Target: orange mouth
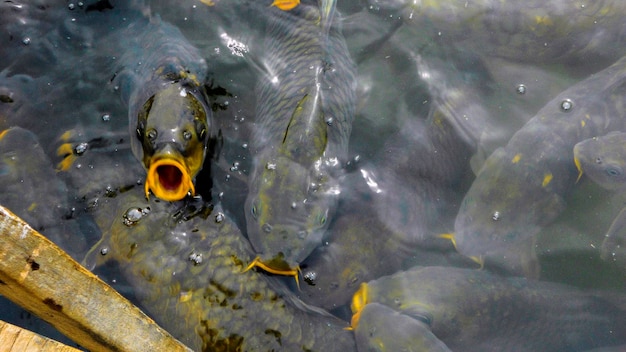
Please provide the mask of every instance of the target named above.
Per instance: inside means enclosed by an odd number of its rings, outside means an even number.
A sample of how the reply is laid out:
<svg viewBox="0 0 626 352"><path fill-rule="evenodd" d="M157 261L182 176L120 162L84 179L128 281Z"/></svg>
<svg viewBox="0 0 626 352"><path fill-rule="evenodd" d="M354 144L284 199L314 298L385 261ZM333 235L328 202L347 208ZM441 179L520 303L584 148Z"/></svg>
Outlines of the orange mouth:
<svg viewBox="0 0 626 352"><path fill-rule="evenodd" d="M195 189L188 171L184 164L176 159L168 158L163 158L151 163L148 172L145 184L145 188L146 198L148 198L150 190L157 197L166 201L175 201L183 199L188 193L195 194Z"/></svg>

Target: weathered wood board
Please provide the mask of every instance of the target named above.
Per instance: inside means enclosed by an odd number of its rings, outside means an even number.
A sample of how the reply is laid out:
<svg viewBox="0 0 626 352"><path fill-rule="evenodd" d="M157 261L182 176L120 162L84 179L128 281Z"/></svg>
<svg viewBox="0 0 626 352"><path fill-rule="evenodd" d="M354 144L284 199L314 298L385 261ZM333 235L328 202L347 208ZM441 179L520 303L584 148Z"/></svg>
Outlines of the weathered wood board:
<svg viewBox="0 0 626 352"><path fill-rule="evenodd" d="M175 339L120 294L74 260L62 250L4 207L0 206L0 293L12 301L53 325L59 331L80 345L92 351L192 351Z"/></svg>

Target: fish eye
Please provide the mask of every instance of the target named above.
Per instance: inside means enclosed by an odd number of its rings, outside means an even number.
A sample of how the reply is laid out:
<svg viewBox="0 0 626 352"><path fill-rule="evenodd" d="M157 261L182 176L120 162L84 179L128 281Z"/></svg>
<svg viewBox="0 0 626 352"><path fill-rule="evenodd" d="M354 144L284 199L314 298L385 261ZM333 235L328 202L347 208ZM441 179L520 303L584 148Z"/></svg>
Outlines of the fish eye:
<svg viewBox="0 0 626 352"><path fill-rule="evenodd" d="M321 226L325 225L325 224L327 220L327 212L323 212L318 215L317 220L318 225Z"/></svg>
<svg viewBox="0 0 626 352"><path fill-rule="evenodd" d="M155 129L151 129L147 132L147 136L149 140L154 141L157 137L158 134L156 130Z"/></svg>
<svg viewBox="0 0 626 352"><path fill-rule="evenodd" d="M140 140L144 138L143 137L145 129L144 123L140 121L141 122L138 122L136 130L137 136Z"/></svg>
<svg viewBox="0 0 626 352"><path fill-rule="evenodd" d="M182 135L184 140L188 140L187 141L191 140L192 136L192 133L190 131L186 130L184 131L183 131Z"/></svg>
<svg viewBox="0 0 626 352"><path fill-rule="evenodd" d="M196 132L199 137L200 140L204 140L205 137L207 133L207 129L205 124L203 122L196 120L195 123L195 128Z"/></svg>
<svg viewBox="0 0 626 352"><path fill-rule="evenodd" d="M420 321L428 325L428 326L432 326L432 323L434 318L432 314L427 312L422 312L424 313L419 313L415 315L415 318Z"/></svg>
<svg viewBox="0 0 626 352"><path fill-rule="evenodd" d="M255 201L252 206L251 209L251 213L255 220L256 218L257 220L259 213L258 215L258 211L259 211L257 206L257 202Z"/></svg>
<svg viewBox="0 0 626 352"><path fill-rule="evenodd" d="M609 167L605 170L608 176L615 177L619 176L621 175L623 171L622 172L621 168L614 166L610 166L612 167Z"/></svg>

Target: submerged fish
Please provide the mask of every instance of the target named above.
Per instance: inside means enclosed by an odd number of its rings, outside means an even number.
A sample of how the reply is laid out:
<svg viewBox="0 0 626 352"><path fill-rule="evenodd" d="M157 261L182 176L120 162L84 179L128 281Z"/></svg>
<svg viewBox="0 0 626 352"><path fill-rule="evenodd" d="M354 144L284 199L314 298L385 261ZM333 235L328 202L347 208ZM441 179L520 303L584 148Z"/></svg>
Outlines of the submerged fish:
<svg viewBox="0 0 626 352"><path fill-rule="evenodd" d="M205 89L202 82L206 75L207 65L199 51L189 43L178 29L172 25L162 21L157 17L137 19L133 24L115 34L115 38L119 39L124 53L117 61L116 84L121 90L123 100L129 104L129 128L133 153L147 171L145 186L146 198L150 191L160 199L171 201L183 199L188 193L195 194L194 178L202 168L209 141L212 114Z"/></svg>
<svg viewBox="0 0 626 352"><path fill-rule="evenodd" d="M470 174L469 163L472 148L455 128L452 115L461 112L454 107L466 108L472 104L460 104L467 96L457 95L446 104L434 104L427 122L412 116L402 126L400 132L391 136L382 149L378 159L372 163L360 165L359 169L346 175L343 181L340 203L349 205L349 209L344 209L329 226L325 245L318 247L302 264L302 274L310 285L301 285L300 294L306 302L329 309L333 309L346 304L361 283L398 271L410 265L429 265L472 264L453 250L450 244L435 237L440 232L453 227L455 211L467 187ZM473 111L465 108L464 112Z"/></svg>
<svg viewBox="0 0 626 352"><path fill-rule="evenodd" d="M575 184L577 172L573 159L573 149L575 144L588 138L624 128L626 109L623 97L626 92L626 57L604 70L593 75L561 93L543 108L511 138L507 145L494 151L485 162L463 200L456 218L454 240L457 250L466 256L489 262L502 269L517 272L533 272L536 276L536 269L527 269L527 258L532 256L534 237L541 227L550 223L561 213L565 206L564 198Z"/></svg>
<svg viewBox="0 0 626 352"><path fill-rule="evenodd" d="M232 220L223 213L219 204L212 209L202 204L191 204L185 202L164 202L157 199L146 200L139 189L134 188L115 197L104 199L92 215L104 233L102 241L94 247L87 259L88 264L110 260L116 261L140 302L163 327L194 350L211 351L261 351L330 350L355 351L354 342L351 332L343 330L348 324L326 313L306 306L293 296L278 289L267 276L251 271L242 272L253 256L251 248Z"/></svg>
<svg viewBox="0 0 626 352"><path fill-rule="evenodd" d="M419 351L430 351L428 346L433 344L433 338L421 333L406 337L406 330L412 325L381 324L363 319L382 319L377 315L368 314L367 307L373 303L381 304L418 321L412 324L414 331L419 332L422 327L420 323L429 326L433 334L453 351L581 351L597 347L618 345L626 342L626 295L585 291L567 285L536 281L518 277L504 277L481 270L464 269L444 267L417 267L410 270L381 278L363 285L354 296L352 307L354 313L353 326L357 332L359 347L362 343L375 344L374 337L383 345L397 344L396 336L403 336L404 348ZM359 332L362 324L369 326L377 325L377 329L372 336ZM444 350L439 344L433 351Z"/></svg>
<svg viewBox="0 0 626 352"><path fill-rule="evenodd" d="M413 351L418 352L452 352L447 346L433 334L428 323L419 319L415 319L409 316L396 311L391 308L381 304L375 302L366 304L359 312L358 321L354 330L358 351L379 352Z"/></svg>
<svg viewBox="0 0 626 352"><path fill-rule="evenodd" d="M256 127L250 145L254 163L249 180L249 191L245 204L245 212L248 238L259 255L253 265L273 273L297 276L298 264L320 245L336 207L339 190L337 175L346 156L355 103L355 70L333 10L334 1L322 1L320 8L308 1L287 12L272 7L267 9L268 21L264 46L266 53L262 60L262 73L257 85Z"/></svg>
<svg viewBox="0 0 626 352"><path fill-rule="evenodd" d="M602 187L609 190L626 190L626 133L622 132L613 132L603 136L590 138L580 142L575 145L573 151L575 164L579 171L580 176L584 175Z"/></svg>
<svg viewBox="0 0 626 352"><path fill-rule="evenodd" d="M420 36L415 36L413 40L423 37L480 54L500 57L516 61L540 63L553 62L570 62L584 60L588 62L611 62L626 54L624 34L626 26L622 19L626 11L626 3L618 0L601 1L577 4L562 0L553 1L531 0L522 2L493 0L478 0L469 2L452 0L440 1L415 1L407 0L389 1L369 0L373 11L380 10L383 15L389 16L389 11L396 15L401 14L403 21L419 31Z"/></svg>
<svg viewBox="0 0 626 352"><path fill-rule="evenodd" d="M84 252L87 246L79 232L76 223L68 219L70 208L68 200L68 189L66 185L56 174L51 162L41 146L37 137L31 132L20 127L13 127L0 132L0 203L22 218L32 227L56 243L73 256Z"/></svg>
<svg viewBox="0 0 626 352"><path fill-rule="evenodd" d="M604 136L587 139L575 145L574 150L574 160L579 172L579 177L585 175L605 189L619 191L626 191L626 132L613 132ZM626 269L626 208L623 208L614 220L608 230L600 249L602 259L614 262Z"/></svg>

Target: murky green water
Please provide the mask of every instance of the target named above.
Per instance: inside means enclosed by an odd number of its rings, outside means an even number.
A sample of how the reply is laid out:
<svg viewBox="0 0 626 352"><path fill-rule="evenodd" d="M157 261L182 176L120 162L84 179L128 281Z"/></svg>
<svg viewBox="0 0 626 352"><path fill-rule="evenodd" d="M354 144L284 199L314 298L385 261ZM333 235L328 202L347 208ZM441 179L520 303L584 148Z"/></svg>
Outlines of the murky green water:
<svg viewBox="0 0 626 352"><path fill-rule="evenodd" d="M301 263L300 289L292 280L258 271L247 272L286 300L289 314L301 315L299 301L330 311L345 326L351 319L350 301L360 284L416 266L479 268L475 262L457 253L451 243L438 235L461 230L454 220L485 160L540 112L563 120L580 112L582 99L573 99L570 113L552 99L573 86L582 97L586 87L576 84L605 69L626 54L623 18L626 7L617 1L592 2L457 2L354 1L337 3L348 51L357 66L355 113L347 156L340 160L340 192L336 214L329 214L328 230L321 246ZM237 255L246 265L256 255L247 242L244 205L255 154L250 145L255 129L256 85L268 56L262 44L271 3L220 0L210 7L198 1L152 1L145 5L113 1L81 2L43 0L24 3L8 2L0 6L0 131L17 125L33 133L36 140L23 139L31 145L38 143L48 159L38 161L26 147L2 146L0 163L1 201L80 261L107 229L102 220L126 206L118 201L133 192L142 192L145 171L129 150L128 107L132 78L118 67L145 65L150 53L135 45L127 33L140 36L144 28L160 27L159 20L177 27L207 62L209 92L220 149L196 178L196 189L205 201L218 205L239 232L234 240L245 248ZM623 193L605 190L583 176L562 192L563 208L532 232L533 244L515 245L488 255L499 258L484 268L511 277L530 273L529 267L539 268L539 280L571 285L572 292L593 288L598 295L623 294L626 280L624 262L601 260L599 250L609 227L626 202ZM131 261L105 265L95 270L125 295L140 301L146 289L127 266L156 270L148 264ZM551 173L575 169L570 152L557 154L549 148L530 156L542 162L552 157ZM611 109L591 108L590 124L599 136L626 126L604 115ZM3 303L0 318L39 331L47 329L10 305ZM515 212L528 213L540 208L524 192L507 198ZM621 107L623 89L619 85L600 94L592 85L588 94ZM502 189L544 172L539 163L511 179L511 183L492 185ZM569 129L555 128L535 137L539 141L562 140ZM180 237L186 225L172 225L176 246L203 247ZM152 316L166 325L176 326L173 316L153 308ZM504 208L490 209L494 218L484 221L508 221ZM25 179L41 180L39 187L19 188ZM455 335L437 336L452 347L458 345ZM468 339L468 350L480 349L480 343ZM154 255L168 255L167 250L155 245ZM580 350L579 346L562 346L553 350ZM186 211L196 203L179 203ZM174 285L176 281L167 279L162 285ZM526 339L541 339L529 332ZM582 314L571 319L585 322ZM478 297L467 304L480 305ZM66 190L51 185L62 183ZM616 80L626 77L622 70Z"/></svg>

